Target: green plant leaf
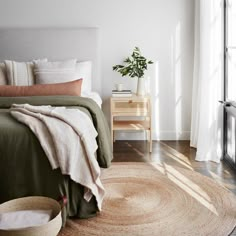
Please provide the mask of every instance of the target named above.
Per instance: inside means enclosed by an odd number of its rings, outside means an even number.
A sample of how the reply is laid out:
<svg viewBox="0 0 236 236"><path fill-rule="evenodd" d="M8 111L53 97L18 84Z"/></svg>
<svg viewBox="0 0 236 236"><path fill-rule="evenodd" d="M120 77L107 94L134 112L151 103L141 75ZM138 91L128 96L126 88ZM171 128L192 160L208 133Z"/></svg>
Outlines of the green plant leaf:
<svg viewBox="0 0 236 236"><path fill-rule="evenodd" d="M123 76L129 76L132 78L137 77L139 78L144 76L144 71L148 69L147 68L148 64L152 64L154 63L150 60L148 61L145 57L141 55L140 49L137 47L135 47L130 57L128 57L123 61L124 65L117 65L113 66L113 70L117 71L118 72Z"/></svg>

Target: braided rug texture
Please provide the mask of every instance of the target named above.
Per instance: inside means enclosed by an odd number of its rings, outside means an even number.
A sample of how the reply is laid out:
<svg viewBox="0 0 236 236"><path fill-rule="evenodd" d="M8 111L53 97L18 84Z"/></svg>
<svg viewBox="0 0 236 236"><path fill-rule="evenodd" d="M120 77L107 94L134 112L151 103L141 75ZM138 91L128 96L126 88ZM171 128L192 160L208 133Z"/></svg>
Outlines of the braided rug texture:
<svg viewBox="0 0 236 236"><path fill-rule="evenodd" d="M93 218L84 220L78 219L68 220L65 228L60 232L59 236L73 236L78 235L89 236L93 235L106 236L132 236L136 235L143 236L165 236L174 235L178 236L182 235L197 236L222 236L229 235L233 230L236 225L236 197L228 190L211 179L193 171L164 164L163 165L143 163L124 163L113 163L109 169L102 170L102 181L106 190L106 195L103 204L103 211Z"/></svg>

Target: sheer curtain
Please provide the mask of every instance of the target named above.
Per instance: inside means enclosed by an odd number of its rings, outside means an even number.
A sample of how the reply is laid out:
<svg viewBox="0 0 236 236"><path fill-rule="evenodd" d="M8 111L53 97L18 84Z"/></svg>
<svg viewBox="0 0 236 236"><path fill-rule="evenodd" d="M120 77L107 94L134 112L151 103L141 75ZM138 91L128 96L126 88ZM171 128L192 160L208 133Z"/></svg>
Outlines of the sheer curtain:
<svg viewBox="0 0 236 236"><path fill-rule="evenodd" d="M222 108L217 101L222 100L223 92L223 0L195 0L195 38L194 61L193 89L192 106L191 135L190 145L197 148L196 161L209 161L220 162L222 155L222 149L223 113Z"/></svg>

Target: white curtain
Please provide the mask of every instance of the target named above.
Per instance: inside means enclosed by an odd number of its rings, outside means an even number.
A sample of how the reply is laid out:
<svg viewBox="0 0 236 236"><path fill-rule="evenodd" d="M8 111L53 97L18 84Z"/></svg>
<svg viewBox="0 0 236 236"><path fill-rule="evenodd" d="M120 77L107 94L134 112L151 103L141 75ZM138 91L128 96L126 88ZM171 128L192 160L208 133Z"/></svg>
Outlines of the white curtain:
<svg viewBox="0 0 236 236"><path fill-rule="evenodd" d="M222 155L222 145L223 113L222 108L218 101L222 100L223 92L223 0L195 0L195 38L194 61L193 91L192 104L191 136L190 146L197 148L196 161L209 161L220 162Z"/></svg>

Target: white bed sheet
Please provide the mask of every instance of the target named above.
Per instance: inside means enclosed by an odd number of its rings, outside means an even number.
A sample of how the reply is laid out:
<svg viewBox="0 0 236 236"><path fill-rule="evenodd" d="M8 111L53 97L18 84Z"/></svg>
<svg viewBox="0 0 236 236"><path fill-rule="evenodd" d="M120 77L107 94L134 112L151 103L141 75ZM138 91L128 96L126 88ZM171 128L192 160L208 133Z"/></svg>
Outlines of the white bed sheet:
<svg viewBox="0 0 236 236"><path fill-rule="evenodd" d="M92 99L97 103L100 108L101 108L102 105L102 101L101 96L96 92L92 91L90 92L82 92L81 95L83 97L87 97Z"/></svg>

